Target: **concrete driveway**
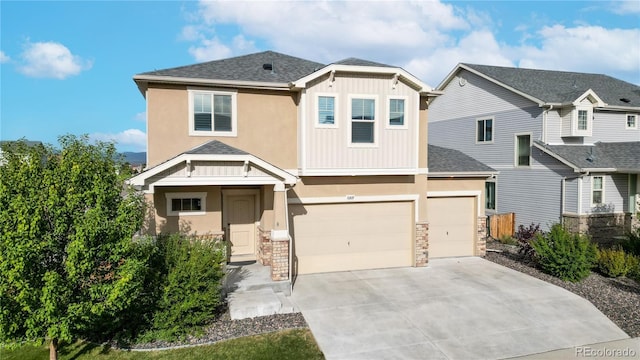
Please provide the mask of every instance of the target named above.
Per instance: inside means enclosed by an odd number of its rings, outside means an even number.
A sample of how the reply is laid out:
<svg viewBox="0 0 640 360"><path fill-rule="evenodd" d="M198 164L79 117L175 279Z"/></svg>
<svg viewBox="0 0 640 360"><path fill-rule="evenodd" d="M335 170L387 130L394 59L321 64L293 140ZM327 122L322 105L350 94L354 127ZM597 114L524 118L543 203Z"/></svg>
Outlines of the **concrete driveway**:
<svg viewBox="0 0 640 360"><path fill-rule="evenodd" d="M520 356L581 345L629 338L629 337L588 301L563 289L480 258L431 259L428 268L404 268L305 275L298 276L290 299L302 312L327 359L498 359Z"/></svg>

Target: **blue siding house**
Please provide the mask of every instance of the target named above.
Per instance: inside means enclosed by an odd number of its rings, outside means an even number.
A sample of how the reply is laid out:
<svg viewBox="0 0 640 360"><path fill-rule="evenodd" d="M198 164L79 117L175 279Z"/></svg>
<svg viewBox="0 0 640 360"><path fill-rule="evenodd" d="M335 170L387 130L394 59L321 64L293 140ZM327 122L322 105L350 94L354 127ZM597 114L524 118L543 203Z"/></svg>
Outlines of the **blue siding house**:
<svg viewBox="0 0 640 360"><path fill-rule="evenodd" d="M541 224L544 228L561 221L570 229L588 234L597 240L605 240L624 233L639 224L640 196L640 87L605 75L467 64L458 65L435 90L444 92L429 104L429 144L456 149L498 171L498 176L485 182L486 214L515 212L517 225Z"/></svg>

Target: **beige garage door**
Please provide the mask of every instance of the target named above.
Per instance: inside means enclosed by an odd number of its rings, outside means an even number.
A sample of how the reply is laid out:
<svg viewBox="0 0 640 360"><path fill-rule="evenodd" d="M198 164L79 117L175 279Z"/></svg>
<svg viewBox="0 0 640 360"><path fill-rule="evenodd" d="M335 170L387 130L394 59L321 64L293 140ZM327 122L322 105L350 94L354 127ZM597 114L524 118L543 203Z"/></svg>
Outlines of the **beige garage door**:
<svg viewBox="0 0 640 360"><path fill-rule="evenodd" d="M414 230L413 202L384 202L375 203L290 205L290 211L293 215L294 250L297 258L297 274L303 274L326 272L410 266L412 262L412 242Z"/></svg>
<svg viewBox="0 0 640 360"><path fill-rule="evenodd" d="M475 222L475 197L444 197L442 198L429 198L427 202L428 204L429 238L429 258L460 256L474 256Z"/></svg>

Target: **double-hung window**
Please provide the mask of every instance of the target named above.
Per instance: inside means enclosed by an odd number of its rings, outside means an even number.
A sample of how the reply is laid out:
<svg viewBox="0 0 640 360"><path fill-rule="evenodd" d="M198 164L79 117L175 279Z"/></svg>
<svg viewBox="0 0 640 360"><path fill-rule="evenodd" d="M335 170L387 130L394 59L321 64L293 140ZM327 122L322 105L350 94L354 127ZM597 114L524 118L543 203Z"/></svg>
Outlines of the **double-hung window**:
<svg viewBox="0 0 640 360"><path fill-rule="evenodd" d="M627 114L626 117L626 129L637 129L638 127L638 125L637 120L638 122L637 115L635 114Z"/></svg>
<svg viewBox="0 0 640 360"><path fill-rule="evenodd" d="M592 205L600 205L604 203L604 176L592 176Z"/></svg>
<svg viewBox="0 0 640 360"><path fill-rule="evenodd" d="M374 144L375 142L376 100L374 98L351 98L351 144Z"/></svg>
<svg viewBox="0 0 640 360"><path fill-rule="evenodd" d="M523 135L516 135L516 146L515 150L516 154L516 166L530 166L531 144L531 134L525 134Z"/></svg>
<svg viewBox="0 0 640 360"><path fill-rule="evenodd" d="M336 98L333 96L318 95L317 100L317 127L336 127Z"/></svg>
<svg viewBox="0 0 640 360"><path fill-rule="evenodd" d="M209 91L189 90L190 110L190 135L217 136L236 136L237 132L236 107L236 92Z"/></svg>
<svg viewBox="0 0 640 360"><path fill-rule="evenodd" d="M166 193L167 211L167 216L192 215L201 215L205 214L206 208L206 192L188 193L184 193Z"/></svg>
<svg viewBox="0 0 640 360"><path fill-rule="evenodd" d="M577 129L581 131L585 131L588 130L588 119L589 111L587 110L578 110L578 112L577 117L578 115Z"/></svg>
<svg viewBox="0 0 640 360"><path fill-rule="evenodd" d="M493 119L489 118L484 119L477 119L477 135L476 139L478 143L493 143Z"/></svg>
<svg viewBox="0 0 640 360"><path fill-rule="evenodd" d="M397 98L389 98L389 120L388 124L390 128L398 128L406 126L405 119L405 99Z"/></svg>

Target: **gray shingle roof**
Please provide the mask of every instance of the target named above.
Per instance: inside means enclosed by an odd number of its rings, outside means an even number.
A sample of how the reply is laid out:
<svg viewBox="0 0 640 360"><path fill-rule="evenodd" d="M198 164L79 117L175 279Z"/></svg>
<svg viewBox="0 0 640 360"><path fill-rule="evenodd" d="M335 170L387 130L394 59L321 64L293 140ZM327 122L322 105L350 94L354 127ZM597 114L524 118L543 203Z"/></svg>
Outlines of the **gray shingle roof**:
<svg viewBox="0 0 640 360"><path fill-rule="evenodd" d="M385 67L396 67L389 65L375 62L352 57L350 58L344 59L334 63L334 64L339 65L363 66Z"/></svg>
<svg viewBox="0 0 640 360"><path fill-rule="evenodd" d="M225 59L167 69L146 72L138 75L147 75L217 80L286 83L299 79L326 65L319 63L279 53L271 51L257 53ZM265 68L264 64L271 64L272 69Z"/></svg>
<svg viewBox="0 0 640 360"><path fill-rule="evenodd" d="M248 153L239 149L233 147L223 143L217 140L213 140L199 146L185 152L185 154L196 154L219 155L247 155Z"/></svg>
<svg viewBox="0 0 640 360"><path fill-rule="evenodd" d="M591 89L606 103L611 106L640 107L640 86L629 83L606 75L583 73L504 67L470 64L462 64L502 83L515 89L548 103L565 103L574 101L579 96ZM621 101L628 98L629 102Z"/></svg>
<svg viewBox="0 0 640 360"><path fill-rule="evenodd" d="M497 171L481 162L476 160L469 156L457 150L429 144L428 147L428 164L430 173L452 173L471 172L492 173L496 173Z"/></svg>
<svg viewBox="0 0 640 360"><path fill-rule="evenodd" d="M616 169L619 171L626 171L633 170L640 171L640 141L636 142L627 142L605 143L599 142L592 145L545 145L540 142L536 142L548 151L563 159L581 169Z"/></svg>

